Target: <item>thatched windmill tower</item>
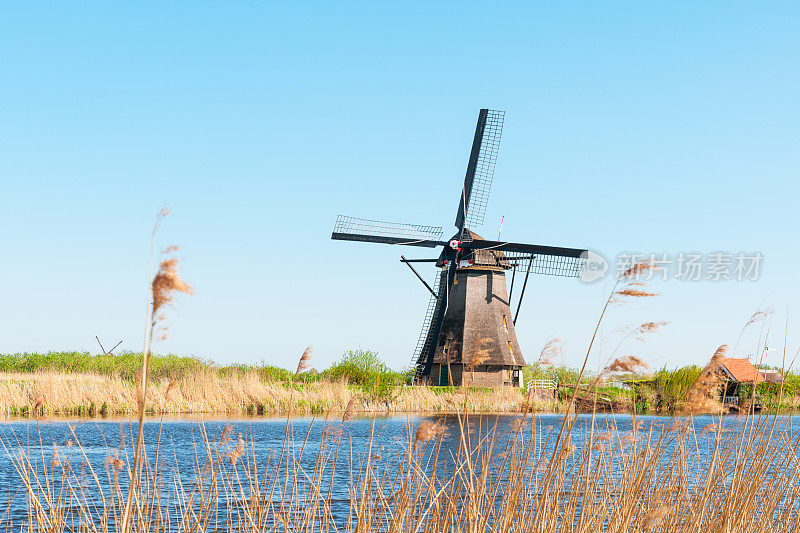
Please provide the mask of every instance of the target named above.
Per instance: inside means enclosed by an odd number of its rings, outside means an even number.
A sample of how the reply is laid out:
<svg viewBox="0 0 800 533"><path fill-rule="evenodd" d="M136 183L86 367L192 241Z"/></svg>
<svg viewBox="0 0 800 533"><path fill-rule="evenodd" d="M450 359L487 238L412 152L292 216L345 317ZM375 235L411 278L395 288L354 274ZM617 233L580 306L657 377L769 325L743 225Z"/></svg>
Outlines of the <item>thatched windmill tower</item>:
<svg viewBox="0 0 800 533"><path fill-rule="evenodd" d="M587 255L587 250L485 240L470 230L483 223L504 121L504 112L481 109L455 221L457 232L449 241L441 241L442 227L394 223L339 216L332 234L332 239L425 247L443 247L440 257L427 259L400 259L415 273L432 295L412 362L415 368L415 381L441 385L472 384L490 386L521 386L521 368L525 363L514 329L529 275L538 274L578 277ZM420 262L435 262L441 271L432 288L411 264ZM518 271L525 274L515 312L511 310L515 278ZM511 280L508 290L506 274L511 271Z"/></svg>

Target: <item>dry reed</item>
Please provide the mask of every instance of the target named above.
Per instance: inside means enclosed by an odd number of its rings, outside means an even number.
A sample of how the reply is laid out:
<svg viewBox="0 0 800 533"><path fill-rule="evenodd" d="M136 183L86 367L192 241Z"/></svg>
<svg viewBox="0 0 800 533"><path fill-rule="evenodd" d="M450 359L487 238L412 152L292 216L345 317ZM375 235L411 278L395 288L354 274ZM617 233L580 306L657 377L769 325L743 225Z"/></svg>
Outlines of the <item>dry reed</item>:
<svg viewBox="0 0 800 533"><path fill-rule="evenodd" d="M563 341L557 337L549 337L546 341L541 351L536 364L541 365L553 365L555 361L564 359Z"/></svg>
<svg viewBox="0 0 800 533"><path fill-rule="evenodd" d="M687 392L686 398L682 410L688 414L711 413L718 413L722 411L723 407L718 398L720 390L725 382L720 374L721 363L728 353L728 345L722 345L716 350L709 363L704 367Z"/></svg>
<svg viewBox="0 0 800 533"><path fill-rule="evenodd" d="M310 368L310 360L312 351L312 347L308 346L303 352L298 362L297 368L295 374L298 375Z"/></svg>
<svg viewBox="0 0 800 533"><path fill-rule="evenodd" d="M175 292L193 294L193 288L182 280L177 272L179 258L169 256L179 250L176 246L170 246L162 252L163 258L155 275L150 283L150 300L146 314L146 321L149 325L145 332L142 356L142 367L137 385L138 428L133 460L132 476L125 505L122 521L122 531L126 533L134 526L131 520L135 496L139 489L144 447L143 435L146 412L147 391L149 382L149 364L151 356L151 347L157 326L161 322L161 339L166 338L166 331L164 309L172 303ZM157 230L162 219L169 214L169 210L164 206L155 216L150 240L151 250L151 266L154 256L155 242Z"/></svg>
<svg viewBox="0 0 800 533"><path fill-rule="evenodd" d="M637 373L647 368L648 366L646 362L639 358L631 355L632 356L625 356L614 359L612 362L603 369L602 375L610 373Z"/></svg>
<svg viewBox="0 0 800 533"><path fill-rule="evenodd" d="M207 369L192 370L177 379L150 379L145 404L145 412L166 415L188 414L277 415L288 414L342 414L351 400L358 392L343 381L320 381L294 386L280 382L263 380L256 370L226 374ZM38 373L0 373L0 415L28 414L46 418L67 415L98 416L130 415L139 411L136 384L117 376L46 371ZM389 401L364 396L353 408L362 413L447 412L464 411L490 413L519 412L525 397L519 389L471 390L468 406L461 391L418 386L401 386ZM536 410L558 410L558 406L533 403Z"/></svg>
<svg viewBox="0 0 800 533"><path fill-rule="evenodd" d="M199 426L200 444L195 459L177 470L155 442L144 468L144 478L135 495L133 521L137 531L378 531L382 532L525 531L570 533L613 532L794 532L800 525L796 487L800 485L800 434L788 424L770 416L741 419L725 431L720 420L695 431L691 418L633 424L631 431L620 432L612 422L592 439L584 429L572 434L561 447L552 448L553 431L534 415L520 416L502 431L478 417L459 417L453 436L444 433L442 423L426 420L408 432L406 445L380 446L374 424L369 438L344 458L341 453L346 436L340 423L325 421L316 452L303 453L309 435L296 440L288 423L282 445L257 453L258 443L239 434L227 424L218 436L208 435L204 426ZM120 531L123 489L130 474L125 448L110 449L98 472L85 455L75 432L67 445L54 445L50 457L19 453L18 443L8 436L1 441L25 493L25 521L33 531L68 532ZM333 483L343 458L348 472L334 492ZM12 531L24 525L6 513L3 524ZM601 425L600 418L586 419L587 428Z"/></svg>

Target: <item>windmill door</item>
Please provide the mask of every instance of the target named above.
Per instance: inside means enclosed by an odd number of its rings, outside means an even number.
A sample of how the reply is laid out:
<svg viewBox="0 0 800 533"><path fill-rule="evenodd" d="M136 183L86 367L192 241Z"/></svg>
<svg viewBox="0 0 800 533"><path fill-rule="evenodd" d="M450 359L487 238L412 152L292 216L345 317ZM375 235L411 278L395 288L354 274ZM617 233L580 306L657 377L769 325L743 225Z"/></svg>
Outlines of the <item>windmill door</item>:
<svg viewBox="0 0 800 533"><path fill-rule="evenodd" d="M450 385L449 380L449 368L444 365L440 365L439 380L438 386L446 386Z"/></svg>

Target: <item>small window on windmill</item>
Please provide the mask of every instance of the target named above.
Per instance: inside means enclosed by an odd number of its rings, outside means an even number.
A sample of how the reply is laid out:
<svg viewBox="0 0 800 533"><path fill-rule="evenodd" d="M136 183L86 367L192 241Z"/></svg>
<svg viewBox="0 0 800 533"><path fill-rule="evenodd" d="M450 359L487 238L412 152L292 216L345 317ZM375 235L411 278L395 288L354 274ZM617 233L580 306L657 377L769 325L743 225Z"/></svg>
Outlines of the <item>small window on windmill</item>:
<svg viewBox="0 0 800 533"><path fill-rule="evenodd" d="M507 341L509 350L512 355L514 352L513 346L511 341Z"/></svg>
<svg viewBox="0 0 800 533"><path fill-rule="evenodd" d="M502 322L506 331L507 333L508 331L507 320L505 315L502 315Z"/></svg>

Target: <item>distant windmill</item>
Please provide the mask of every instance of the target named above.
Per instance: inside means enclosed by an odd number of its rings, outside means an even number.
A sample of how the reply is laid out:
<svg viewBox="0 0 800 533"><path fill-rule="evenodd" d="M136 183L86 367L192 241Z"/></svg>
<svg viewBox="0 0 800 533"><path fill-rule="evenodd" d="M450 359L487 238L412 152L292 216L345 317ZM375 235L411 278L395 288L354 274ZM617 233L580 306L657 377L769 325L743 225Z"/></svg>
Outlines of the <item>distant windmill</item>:
<svg viewBox="0 0 800 533"><path fill-rule="evenodd" d="M121 343L122 345L122 340L117 343L114 347L107 351L106 351L101 342L98 336L95 337L102 350L104 355L116 355L112 353Z"/></svg>
<svg viewBox="0 0 800 533"><path fill-rule="evenodd" d="M338 216L331 239L436 248L443 247L438 259L401 259L417 276L432 294L412 362L415 369L415 382L448 385L470 384L492 386L521 386L520 368L525 364L514 329L530 273L574 277L578 278L587 250L485 240L471 230L483 223L503 126L505 112L481 109L479 116L455 222L457 231L449 241L442 241L442 227L376 221L343 216ZM412 266L413 262L433 262L442 269L432 288ZM512 320L510 297L513 293L515 276L518 270L525 274L517 308ZM512 270L511 291L506 290L505 272Z"/></svg>

